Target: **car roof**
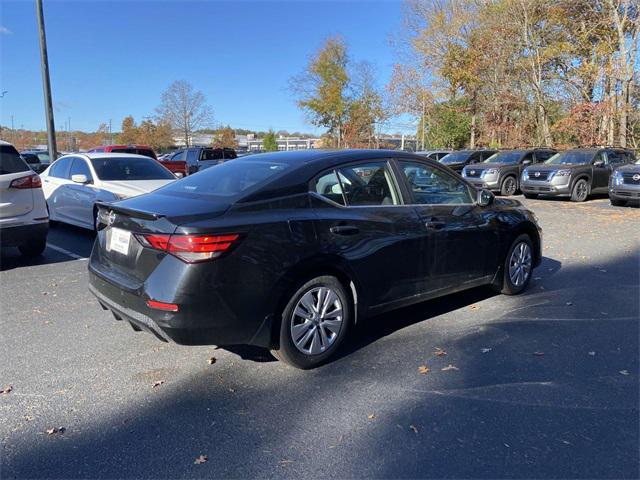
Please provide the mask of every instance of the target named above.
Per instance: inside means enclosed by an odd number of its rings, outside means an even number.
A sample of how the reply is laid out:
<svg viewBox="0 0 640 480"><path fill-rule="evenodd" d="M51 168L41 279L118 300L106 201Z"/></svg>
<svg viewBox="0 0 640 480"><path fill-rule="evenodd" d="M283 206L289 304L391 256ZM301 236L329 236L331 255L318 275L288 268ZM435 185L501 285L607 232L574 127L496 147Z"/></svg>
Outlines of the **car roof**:
<svg viewBox="0 0 640 480"><path fill-rule="evenodd" d="M66 157L75 156L81 156L90 159L97 159L120 158L147 159L152 159L153 158L142 155L126 153L100 152L85 152L81 153L76 153L65 155L58 160Z"/></svg>
<svg viewBox="0 0 640 480"><path fill-rule="evenodd" d="M0 145L11 145L10 143L3 140L0 140Z"/></svg>

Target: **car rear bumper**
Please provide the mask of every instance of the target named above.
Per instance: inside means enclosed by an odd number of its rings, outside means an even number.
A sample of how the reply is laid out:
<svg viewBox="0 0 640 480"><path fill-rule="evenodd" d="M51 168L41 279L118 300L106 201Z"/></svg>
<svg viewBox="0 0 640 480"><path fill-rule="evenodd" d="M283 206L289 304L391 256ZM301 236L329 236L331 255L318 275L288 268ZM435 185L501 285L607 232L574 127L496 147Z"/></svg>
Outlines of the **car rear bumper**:
<svg viewBox="0 0 640 480"><path fill-rule="evenodd" d="M48 232L48 221L44 222L6 227L3 227L0 222L0 243L2 247L14 247L22 245L30 241L41 240L39 239L46 240Z"/></svg>
<svg viewBox="0 0 640 480"><path fill-rule="evenodd" d="M152 333L161 341L170 341L183 345L220 345L251 344L267 346L256 340L262 328L267 326L267 319L261 320L257 318L243 321L236 316L218 295L212 292L203 298L190 297L189 302L178 303L178 312L169 312L150 308L146 303L150 298L143 285L139 291L133 292L116 284L103 276L89 265L89 290L96 297L103 308L111 311L117 320L127 320L136 331L143 330Z"/></svg>

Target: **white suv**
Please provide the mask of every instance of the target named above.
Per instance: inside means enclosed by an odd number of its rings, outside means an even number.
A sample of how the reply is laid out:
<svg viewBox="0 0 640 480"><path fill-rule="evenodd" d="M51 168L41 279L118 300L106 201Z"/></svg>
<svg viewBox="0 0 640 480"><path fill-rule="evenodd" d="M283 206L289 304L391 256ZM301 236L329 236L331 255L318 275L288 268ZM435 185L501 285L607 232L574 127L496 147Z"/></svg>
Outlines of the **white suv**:
<svg viewBox="0 0 640 480"><path fill-rule="evenodd" d="M36 256L42 254L46 246L46 239L48 231L48 214L40 178L26 163L20 156L17 150L10 144L0 140L0 246L5 247L17 247L24 256Z"/></svg>

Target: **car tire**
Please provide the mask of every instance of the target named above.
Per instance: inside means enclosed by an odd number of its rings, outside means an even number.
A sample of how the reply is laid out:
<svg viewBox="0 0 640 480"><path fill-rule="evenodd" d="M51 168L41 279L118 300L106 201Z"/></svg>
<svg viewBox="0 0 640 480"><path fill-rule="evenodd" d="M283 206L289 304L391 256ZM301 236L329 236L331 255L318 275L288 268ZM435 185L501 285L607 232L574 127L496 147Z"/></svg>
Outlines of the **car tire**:
<svg viewBox="0 0 640 480"><path fill-rule="evenodd" d="M352 300L346 289L338 279L332 276L319 276L301 285L290 297L280 315L279 350L272 350L272 354L278 359L291 366L301 369L310 369L322 365L336 352L347 335L353 316Z"/></svg>
<svg viewBox="0 0 640 480"><path fill-rule="evenodd" d="M526 234L520 234L513 242L506 255L503 266L503 280L500 292L507 295L515 295L520 293L526 289L531 279L533 267L533 248L531 238Z"/></svg>
<svg viewBox="0 0 640 480"><path fill-rule="evenodd" d="M526 199L536 199L538 198L538 194L527 193L523 193L523 194Z"/></svg>
<svg viewBox="0 0 640 480"><path fill-rule="evenodd" d="M46 248L46 238L41 238L33 239L17 247L22 255L29 258L40 256Z"/></svg>
<svg viewBox="0 0 640 480"><path fill-rule="evenodd" d="M586 179L583 178L576 181L572 189L571 196L571 201L576 202L582 202L586 201L589 195L589 185Z"/></svg>
<svg viewBox="0 0 640 480"><path fill-rule="evenodd" d="M502 182L500 192L502 196L511 196L516 194L518 187L516 179L512 176L507 176Z"/></svg>
<svg viewBox="0 0 640 480"><path fill-rule="evenodd" d="M616 199L610 198L610 202L612 206L621 207L626 205L626 201L622 200L618 200Z"/></svg>

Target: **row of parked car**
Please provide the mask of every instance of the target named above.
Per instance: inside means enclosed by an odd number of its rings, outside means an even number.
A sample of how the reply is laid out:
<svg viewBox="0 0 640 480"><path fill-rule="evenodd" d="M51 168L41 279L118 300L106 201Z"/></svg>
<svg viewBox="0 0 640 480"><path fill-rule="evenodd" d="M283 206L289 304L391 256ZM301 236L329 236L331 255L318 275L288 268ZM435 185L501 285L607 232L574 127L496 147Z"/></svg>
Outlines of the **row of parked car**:
<svg viewBox="0 0 640 480"><path fill-rule="evenodd" d="M640 202L640 164L632 150L612 147L574 149L560 152L551 148L518 149L514 150L466 150L453 152L439 151L427 151L418 153L448 166L476 187L487 189L506 196L522 192L526 198L561 196L567 197L576 202L584 202L591 194L608 193L612 206L624 206L630 202L635 203Z"/></svg>

